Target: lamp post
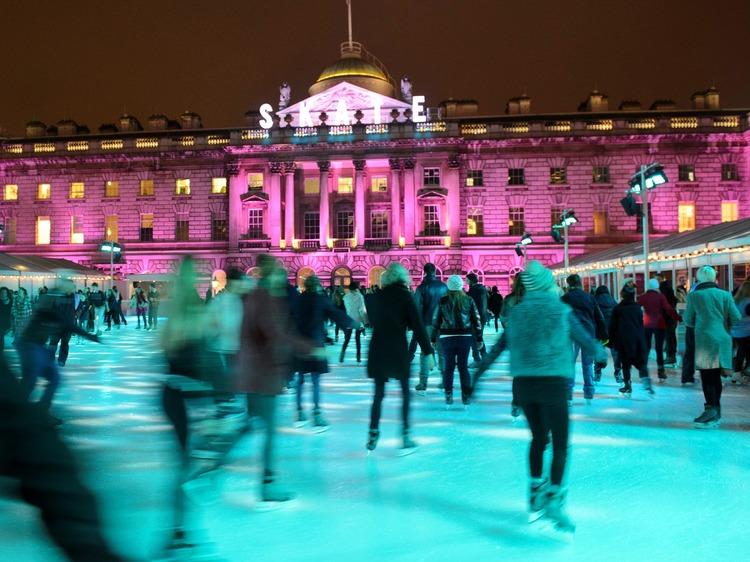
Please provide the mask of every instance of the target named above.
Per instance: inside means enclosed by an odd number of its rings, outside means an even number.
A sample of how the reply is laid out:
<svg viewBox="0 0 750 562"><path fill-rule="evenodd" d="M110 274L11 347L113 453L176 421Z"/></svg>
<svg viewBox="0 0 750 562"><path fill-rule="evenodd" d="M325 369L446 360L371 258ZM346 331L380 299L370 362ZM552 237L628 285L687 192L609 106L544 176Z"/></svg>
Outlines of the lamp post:
<svg viewBox="0 0 750 562"><path fill-rule="evenodd" d="M552 225L551 235L555 241L560 242L560 236L559 231L563 230L564 258L564 273L567 275L569 268L569 243L568 239L569 231L569 227L577 223L578 221L573 210L571 209L565 209L561 214L559 223Z"/></svg>
<svg viewBox="0 0 750 562"><path fill-rule="evenodd" d="M657 163L652 163L647 165L640 165L638 170L634 176L630 179L630 188L627 194L640 194L642 202L642 229L643 249L644 271L644 290L649 280L650 272L648 257L649 257L649 191L668 181L661 165Z"/></svg>
<svg viewBox="0 0 750 562"><path fill-rule="evenodd" d="M533 243L533 239L529 233L525 232L520 240L515 247L515 251L518 256L523 258L523 265L525 269L526 263L526 246L527 246Z"/></svg>
<svg viewBox="0 0 750 562"><path fill-rule="evenodd" d="M117 242L111 241L104 241L100 246L99 251L108 252L110 256L110 289L112 289L114 284L114 254L121 254L122 248Z"/></svg>

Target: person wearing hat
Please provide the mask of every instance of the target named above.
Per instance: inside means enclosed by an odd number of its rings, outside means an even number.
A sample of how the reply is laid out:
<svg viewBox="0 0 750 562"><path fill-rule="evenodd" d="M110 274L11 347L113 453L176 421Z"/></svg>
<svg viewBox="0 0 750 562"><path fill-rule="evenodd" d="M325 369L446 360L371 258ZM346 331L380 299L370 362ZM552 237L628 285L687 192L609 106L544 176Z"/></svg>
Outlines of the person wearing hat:
<svg viewBox="0 0 750 562"><path fill-rule="evenodd" d="M433 343L439 339L441 352L444 359L444 368L442 373L446 405L450 406L453 402L453 387L455 366L458 366L463 404L468 405L471 392L471 380L468 367L468 359L469 353L475 346L476 342L481 341L481 322L479 312L473 299L463 291L463 279L458 275L451 275L447 281L448 294L440 299L436 318L433 325L432 338Z"/></svg>
<svg viewBox="0 0 750 562"><path fill-rule="evenodd" d="M645 391L653 395L653 390L647 367L647 347L643 325L643 311L639 303L635 301L636 290L634 284L626 283L620 293L621 301L613 308L608 328L609 334L609 345L618 358L622 369L623 385L618 391L629 397L632 392L631 379L631 367L638 368L641 382Z"/></svg>
<svg viewBox="0 0 750 562"><path fill-rule="evenodd" d="M467 274L466 279L469 286L468 292L468 296L472 298L477 308L480 318L480 331L479 329L480 338L476 339L472 347L472 356L474 361L479 362L486 351L483 344L481 337L484 327L487 322L488 300L487 288L480 282L476 273L472 273Z"/></svg>
<svg viewBox="0 0 750 562"><path fill-rule="evenodd" d="M681 319L660 289L659 279L653 278L647 282L647 291L638 298L638 302L643 309L646 346L646 358L650 355L652 337L655 341L656 355L659 381L663 382L667 379L664 364L664 344L667 325L665 317L669 317L674 323L678 323Z"/></svg>
<svg viewBox="0 0 750 562"><path fill-rule="evenodd" d="M569 438L568 381L573 376L575 364L574 343L596 360L605 360L606 351L581 323L572 308L560 299L552 272L536 260L531 260L521 274L525 291L524 298L511 310L507 331L507 343L510 354L510 372L513 377L516 398L526 417L532 436L529 453L530 486L529 501L532 521L543 516L558 530L565 533L574 533L575 526L564 510L565 492L563 485ZM551 432L553 453L549 479L543 476L543 456Z"/></svg>

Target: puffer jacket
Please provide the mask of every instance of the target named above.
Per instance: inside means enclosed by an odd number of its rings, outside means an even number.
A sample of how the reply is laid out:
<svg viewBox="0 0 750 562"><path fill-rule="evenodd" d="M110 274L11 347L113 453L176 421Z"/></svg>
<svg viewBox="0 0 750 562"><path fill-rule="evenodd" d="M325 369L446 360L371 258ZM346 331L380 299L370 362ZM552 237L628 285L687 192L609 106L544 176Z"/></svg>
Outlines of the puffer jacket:
<svg viewBox="0 0 750 562"><path fill-rule="evenodd" d="M467 296L462 296L457 299L446 295L439 301L439 305L434 323L433 338L440 336L471 335L477 336L480 331L480 318L478 310L473 300Z"/></svg>
<svg viewBox="0 0 750 562"><path fill-rule="evenodd" d="M441 298L447 294L447 286L434 275L426 275L416 290L414 296L418 311L425 326L433 325L435 320Z"/></svg>

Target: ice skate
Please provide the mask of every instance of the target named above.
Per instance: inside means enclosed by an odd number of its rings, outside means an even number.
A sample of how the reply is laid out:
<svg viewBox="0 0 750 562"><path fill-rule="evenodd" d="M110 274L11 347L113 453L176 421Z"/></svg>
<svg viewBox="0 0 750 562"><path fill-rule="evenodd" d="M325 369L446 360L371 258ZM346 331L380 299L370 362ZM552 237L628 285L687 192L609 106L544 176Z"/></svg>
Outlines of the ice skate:
<svg viewBox="0 0 750 562"><path fill-rule="evenodd" d="M622 384L623 380L622 374L620 369L616 369L614 373L614 377L617 384Z"/></svg>
<svg viewBox="0 0 750 562"><path fill-rule="evenodd" d="M376 448L380 433L379 430L373 430L371 429L368 434L368 440L366 444L366 449L370 452Z"/></svg>
<svg viewBox="0 0 750 562"><path fill-rule="evenodd" d="M652 383L651 379L648 377L642 377L640 380L643 389L649 397L653 398L655 394Z"/></svg>
<svg viewBox="0 0 750 562"><path fill-rule="evenodd" d="M212 562L225 562L225 559L220 557L216 552L215 547L210 543L202 543L187 537L185 531L181 529L175 529L169 542L164 548L161 553L154 558L154 562L179 562L183 561Z"/></svg>
<svg viewBox="0 0 750 562"><path fill-rule="evenodd" d="M529 502L529 523L533 523L539 519L544 515L544 510L546 506L546 496L549 483L548 479L544 478L532 478L530 483Z"/></svg>
<svg viewBox="0 0 750 562"><path fill-rule="evenodd" d="M575 531L575 524L565 511L565 491L559 486L550 486L545 495L546 504L544 508L544 513L541 519L544 523L549 524L550 529L558 536L565 539L571 539Z"/></svg>
<svg viewBox="0 0 750 562"><path fill-rule="evenodd" d="M427 385L426 386L426 381L420 379L420 382L416 385L414 390L418 396L425 396Z"/></svg>
<svg viewBox="0 0 750 562"><path fill-rule="evenodd" d="M629 398L632 396L632 388L631 383L628 381L624 383L624 385L619 390L620 394L624 397Z"/></svg>
<svg viewBox="0 0 750 562"><path fill-rule="evenodd" d="M273 476L266 476L262 484L261 501L259 508L272 507L266 504L277 504L291 501L296 497L295 494L287 490L276 481Z"/></svg>
<svg viewBox="0 0 750 562"><path fill-rule="evenodd" d="M320 410L318 409L313 411L313 431L316 433L321 433L329 430L330 426L323 416Z"/></svg>
<svg viewBox="0 0 750 562"><path fill-rule="evenodd" d="M661 384L662 383L666 382L667 378L664 367L659 367L658 370L658 380Z"/></svg>
<svg viewBox="0 0 750 562"><path fill-rule="evenodd" d="M446 409L451 409L451 408L453 404L453 398L452 394L446 394L445 397L445 405Z"/></svg>
<svg viewBox="0 0 750 562"><path fill-rule="evenodd" d="M714 428L720 426L720 416L717 409L706 404L704 411L701 415L694 419L694 424L696 428Z"/></svg>
<svg viewBox="0 0 750 562"><path fill-rule="evenodd" d="M297 428L301 428L308 424L308 419L306 415L302 409L298 409L296 419L294 425Z"/></svg>
<svg viewBox="0 0 750 562"><path fill-rule="evenodd" d="M403 432L403 438L402 447L399 448L396 455L400 457L409 455L413 453L418 449L417 444L410 438L408 430Z"/></svg>

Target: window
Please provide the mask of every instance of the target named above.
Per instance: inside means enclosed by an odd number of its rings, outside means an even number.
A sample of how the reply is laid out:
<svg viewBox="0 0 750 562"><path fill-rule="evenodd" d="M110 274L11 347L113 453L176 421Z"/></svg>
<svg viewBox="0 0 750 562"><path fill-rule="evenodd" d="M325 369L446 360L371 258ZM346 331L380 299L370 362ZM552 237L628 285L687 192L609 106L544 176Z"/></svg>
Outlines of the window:
<svg viewBox="0 0 750 562"><path fill-rule="evenodd" d="M609 233L609 224L608 211L603 209L593 211L594 231L594 235L605 235Z"/></svg>
<svg viewBox="0 0 750 562"><path fill-rule="evenodd" d="M337 192L340 194L349 194L353 193L353 178L349 177L339 177L337 181Z"/></svg>
<svg viewBox="0 0 750 562"><path fill-rule="evenodd" d="M14 201L18 200L18 184L5 184L4 189L4 201Z"/></svg>
<svg viewBox="0 0 750 562"><path fill-rule="evenodd" d="M739 180L738 172L736 164L731 163L729 164L722 164L721 169L721 181L735 181Z"/></svg>
<svg viewBox="0 0 750 562"><path fill-rule="evenodd" d="M510 207L509 212L508 219L509 235L522 236L525 232L524 209L523 207Z"/></svg>
<svg viewBox="0 0 750 562"><path fill-rule="evenodd" d="M85 186L83 182L74 182L70 184L70 188L69 199L85 199Z"/></svg>
<svg viewBox="0 0 750 562"><path fill-rule="evenodd" d="M304 194L309 195L318 194L320 191L320 183L318 177L304 178Z"/></svg>
<svg viewBox="0 0 750 562"><path fill-rule="evenodd" d="M374 193L378 193L387 192L388 185L387 178L383 176L375 176L377 177L372 177L371 182L371 191Z"/></svg>
<svg viewBox="0 0 750 562"><path fill-rule="evenodd" d="M692 182L696 181L696 178L694 165L690 164L680 164L678 167L678 181L683 182Z"/></svg>
<svg viewBox="0 0 750 562"><path fill-rule="evenodd" d="M175 194L178 196L190 196L190 179L186 178L176 179L176 183Z"/></svg>
<svg viewBox="0 0 750 562"><path fill-rule="evenodd" d="M346 239L354 237L354 212L348 210L346 211L339 211L336 213L335 234L335 238L342 238Z"/></svg>
<svg viewBox="0 0 750 562"><path fill-rule="evenodd" d="M567 184L567 169L564 167L550 167L550 184L559 185L563 184Z"/></svg>
<svg viewBox="0 0 750 562"><path fill-rule="evenodd" d="M525 172L523 168L508 168L508 185L525 185Z"/></svg>
<svg viewBox="0 0 750 562"><path fill-rule="evenodd" d="M119 181L105 181L105 197L115 198L119 197Z"/></svg>
<svg viewBox="0 0 750 562"><path fill-rule="evenodd" d="M440 186L440 168L434 167L424 168L423 173L423 186Z"/></svg>
<svg viewBox="0 0 750 562"><path fill-rule="evenodd" d="M263 239L263 230L264 216L263 209L250 209L248 213L248 224L247 237L250 239Z"/></svg>
<svg viewBox="0 0 750 562"><path fill-rule="evenodd" d="M153 232L154 216L151 212L147 214L142 214L140 218L140 242L153 242Z"/></svg>
<svg viewBox="0 0 750 562"><path fill-rule="evenodd" d="M383 239L389 237L389 226L388 213L385 211L375 211L371 213L370 236L373 238Z"/></svg>
<svg viewBox="0 0 750 562"><path fill-rule="evenodd" d="M104 237L106 241L118 241L118 215L110 215L105 217L105 228Z"/></svg>
<svg viewBox="0 0 750 562"><path fill-rule="evenodd" d="M466 187L483 187L483 170L470 170L467 172L466 183Z"/></svg>
<svg viewBox="0 0 750 562"><path fill-rule="evenodd" d="M424 236L436 236L440 235L439 213L439 209L437 205L425 205L424 208L423 214Z"/></svg>
<svg viewBox="0 0 750 562"><path fill-rule="evenodd" d="M71 223L70 244L84 244L84 239L83 222L81 217L75 216L71 216Z"/></svg>
<svg viewBox="0 0 750 562"><path fill-rule="evenodd" d="M4 244L16 244L16 217L6 217L4 223L4 229L1 237Z"/></svg>
<svg viewBox="0 0 750 562"><path fill-rule="evenodd" d="M144 179L140 180L139 189L139 195L143 197L147 197L154 196L154 180L150 179Z"/></svg>
<svg viewBox="0 0 750 562"><path fill-rule="evenodd" d="M476 210L468 214L467 221L467 235L474 236L481 236L484 234L483 229L483 214L479 211Z"/></svg>
<svg viewBox="0 0 750 562"><path fill-rule="evenodd" d="M311 239L318 239L320 234L320 219L319 212L308 212L304 214L303 232L304 234L304 239L310 240Z"/></svg>
<svg viewBox="0 0 750 562"><path fill-rule="evenodd" d="M607 184L611 183L610 176L610 171L609 166L594 166L592 170L592 182L600 184Z"/></svg>
<svg viewBox="0 0 750 562"><path fill-rule="evenodd" d="M47 183L38 183L37 200L49 200L51 197L51 184Z"/></svg>
<svg viewBox="0 0 750 562"><path fill-rule="evenodd" d="M36 224L36 237L35 241L37 245L46 245L50 244L51 234L51 224L50 217L46 216L38 216Z"/></svg>
<svg viewBox="0 0 750 562"><path fill-rule="evenodd" d="M722 201L721 208L722 222L729 222L738 220L738 201Z"/></svg>
<svg viewBox="0 0 750 562"><path fill-rule="evenodd" d="M213 177L211 185L211 194L227 194L227 179L224 177Z"/></svg>
<svg viewBox="0 0 750 562"><path fill-rule="evenodd" d="M175 222L175 241L185 242L189 240L189 220L181 219L177 219Z"/></svg>
<svg viewBox="0 0 750 562"><path fill-rule="evenodd" d="M263 191L263 173L249 173L247 176L247 183L248 191Z"/></svg>
<svg viewBox="0 0 750 562"><path fill-rule="evenodd" d="M552 207L550 211L550 224L553 225L560 224L561 216L564 210L563 208L556 207Z"/></svg>
<svg viewBox="0 0 750 562"><path fill-rule="evenodd" d="M212 228L211 241L224 241L228 240L228 221L226 218L212 217Z"/></svg>
<svg viewBox="0 0 750 562"><path fill-rule="evenodd" d="M691 202L681 202L678 206L678 231L682 232L695 230L695 203Z"/></svg>

